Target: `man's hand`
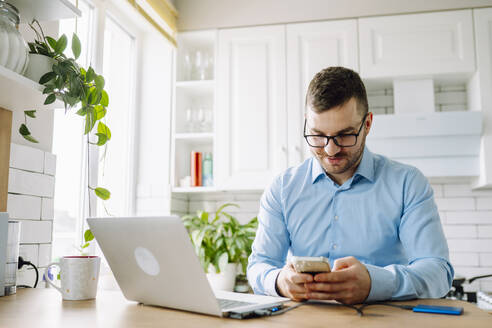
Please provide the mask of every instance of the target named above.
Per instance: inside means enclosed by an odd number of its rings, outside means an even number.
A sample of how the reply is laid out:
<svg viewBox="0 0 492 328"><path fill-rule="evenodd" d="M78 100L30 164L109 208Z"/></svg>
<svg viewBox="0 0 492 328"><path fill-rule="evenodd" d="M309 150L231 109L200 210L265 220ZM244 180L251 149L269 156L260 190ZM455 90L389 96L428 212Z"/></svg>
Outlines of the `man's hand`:
<svg viewBox="0 0 492 328"><path fill-rule="evenodd" d="M314 276L314 283L305 283L305 287L308 289L307 296L308 299L314 299L335 300L345 304L355 304L364 302L369 294L371 286L371 281L370 276L365 266L353 257L346 257L335 260L332 272L326 273L321 273Z"/></svg>
<svg viewBox="0 0 492 328"><path fill-rule="evenodd" d="M276 284L277 290L281 296L287 297L295 301L299 301L307 299L307 290L305 286L306 283L313 283L313 277L311 274L299 273L295 271L293 265L290 263L283 267L279 274L277 278Z"/></svg>

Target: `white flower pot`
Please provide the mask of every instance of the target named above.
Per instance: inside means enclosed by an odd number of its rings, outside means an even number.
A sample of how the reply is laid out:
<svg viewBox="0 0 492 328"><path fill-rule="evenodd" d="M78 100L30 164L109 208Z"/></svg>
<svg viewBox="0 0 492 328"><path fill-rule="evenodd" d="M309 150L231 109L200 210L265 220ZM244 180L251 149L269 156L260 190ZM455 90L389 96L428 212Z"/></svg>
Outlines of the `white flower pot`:
<svg viewBox="0 0 492 328"><path fill-rule="evenodd" d="M233 291L235 284L237 267L237 263L228 263L225 269L219 273L215 273L213 272L207 273L207 277L210 284L213 290Z"/></svg>
<svg viewBox="0 0 492 328"><path fill-rule="evenodd" d="M37 54L33 54L29 53L29 62L26 70L24 74L26 77L38 83L41 77L48 72L52 71L52 67L56 60L50 57L43 55Z"/></svg>

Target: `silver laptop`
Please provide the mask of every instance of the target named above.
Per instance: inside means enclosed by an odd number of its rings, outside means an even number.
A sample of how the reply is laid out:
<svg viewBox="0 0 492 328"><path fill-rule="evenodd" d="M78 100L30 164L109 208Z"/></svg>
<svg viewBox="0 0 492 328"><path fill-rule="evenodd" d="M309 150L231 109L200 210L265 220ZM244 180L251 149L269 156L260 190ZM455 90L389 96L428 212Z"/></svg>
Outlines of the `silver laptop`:
<svg viewBox="0 0 492 328"><path fill-rule="evenodd" d="M289 299L283 298L212 290L196 255L187 232L180 218L173 216L165 217L92 218L87 220L92 231L113 272L116 279L124 295L127 299L150 305L154 305L224 317L242 315L263 309L274 309L280 306Z"/></svg>

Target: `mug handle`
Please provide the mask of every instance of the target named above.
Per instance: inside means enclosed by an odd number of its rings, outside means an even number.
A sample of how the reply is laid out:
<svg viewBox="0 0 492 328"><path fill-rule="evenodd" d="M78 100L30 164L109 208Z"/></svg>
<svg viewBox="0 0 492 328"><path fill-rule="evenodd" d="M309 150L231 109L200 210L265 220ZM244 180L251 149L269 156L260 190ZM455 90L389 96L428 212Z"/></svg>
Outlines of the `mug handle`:
<svg viewBox="0 0 492 328"><path fill-rule="evenodd" d="M60 269L61 271L60 263L56 262L53 262L48 265L44 273L44 277L46 281L50 285L63 294L61 288L55 285L52 281L48 276L48 273L51 266L58 266Z"/></svg>

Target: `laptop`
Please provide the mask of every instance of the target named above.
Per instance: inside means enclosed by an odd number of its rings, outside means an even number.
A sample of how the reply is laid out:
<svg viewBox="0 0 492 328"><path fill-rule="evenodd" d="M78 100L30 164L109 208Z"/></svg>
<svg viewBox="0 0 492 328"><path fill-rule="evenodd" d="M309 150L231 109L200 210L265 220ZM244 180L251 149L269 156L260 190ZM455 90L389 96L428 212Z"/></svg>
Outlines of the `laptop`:
<svg viewBox="0 0 492 328"><path fill-rule="evenodd" d="M285 298L212 290L205 273L195 252L187 232L180 218L176 216L164 217L91 218L87 220L90 228L94 235L124 295L127 299L145 304L183 310L224 317L244 317L256 311L272 309L274 311L290 300Z"/></svg>

